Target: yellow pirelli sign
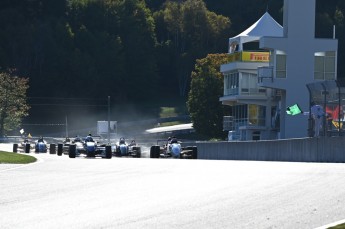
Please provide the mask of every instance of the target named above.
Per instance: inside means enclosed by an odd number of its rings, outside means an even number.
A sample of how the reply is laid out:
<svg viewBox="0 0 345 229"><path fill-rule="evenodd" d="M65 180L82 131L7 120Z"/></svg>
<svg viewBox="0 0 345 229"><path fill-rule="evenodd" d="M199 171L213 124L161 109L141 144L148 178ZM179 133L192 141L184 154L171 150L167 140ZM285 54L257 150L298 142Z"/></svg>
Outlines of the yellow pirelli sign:
<svg viewBox="0 0 345 229"><path fill-rule="evenodd" d="M236 52L238 53L234 53L230 54L230 62L240 61L247 62L269 62L269 52Z"/></svg>

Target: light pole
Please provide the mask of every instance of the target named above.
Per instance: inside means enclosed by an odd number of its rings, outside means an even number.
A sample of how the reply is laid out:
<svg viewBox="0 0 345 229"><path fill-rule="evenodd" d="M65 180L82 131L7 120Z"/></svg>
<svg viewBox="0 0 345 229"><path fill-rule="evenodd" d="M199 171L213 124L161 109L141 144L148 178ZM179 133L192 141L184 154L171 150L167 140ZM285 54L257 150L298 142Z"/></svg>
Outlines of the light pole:
<svg viewBox="0 0 345 229"><path fill-rule="evenodd" d="M110 144L110 96L108 96L108 144Z"/></svg>

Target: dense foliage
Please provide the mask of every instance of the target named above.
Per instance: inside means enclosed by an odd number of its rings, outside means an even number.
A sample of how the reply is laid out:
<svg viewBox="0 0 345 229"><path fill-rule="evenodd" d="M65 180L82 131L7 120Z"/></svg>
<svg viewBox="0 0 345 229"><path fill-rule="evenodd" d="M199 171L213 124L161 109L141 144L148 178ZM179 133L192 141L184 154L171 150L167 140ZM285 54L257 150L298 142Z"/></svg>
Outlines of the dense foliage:
<svg viewBox="0 0 345 229"><path fill-rule="evenodd" d="M2 0L0 4L0 65L1 69L16 68L19 74L30 77L29 96L42 96L87 97L94 96L97 89L97 96L111 96L120 101L135 101L139 99L149 99L153 95L163 95L167 92L183 96L189 91L190 75L196 59L205 57L209 53L224 53L227 49L227 39L244 30L268 10L272 16L282 24L282 10L283 0L274 1L264 0L221 0L217 1L205 0L165 1L139 0L66 0L61 1L47 0ZM339 60L343 61L344 19L345 2L341 0L333 0L327 1L317 0L316 35L320 37L331 37L334 24L339 42ZM339 75L344 74L343 65L339 65Z"/></svg>
<svg viewBox="0 0 345 229"><path fill-rule="evenodd" d="M224 133L223 128L223 124L224 108L218 99L223 95L223 76L219 71L220 65L229 62L229 56L226 54L210 54L205 58L196 60L195 70L192 73L191 89L190 90L187 103L191 118L195 129L198 133L208 137L223 137Z"/></svg>
<svg viewBox="0 0 345 229"><path fill-rule="evenodd" d="M17 127L21 124L22 118L28 115L28 111L29 107L26 100L26 92L28 88L28 79L18 77L14 75L13 71L6 73L0 73L0 136L2 136L13 129Z"/></svg>
<svg viewBox="0 0 345 229"><path fill-rule="evenodd" d="M0 66L4 69L15 67L21 75L27 75L30 79L30 86L29 95L37 97L104 97L109 95L119 101L127 102L139 99L149 99L152 95L161 94L167 90L176 95L185 95L188 90L190 75L195 59L204 56L209 52L216 52L224 49L226 32L230 25L228 18L216 14L207 10L204 2L200 0L189 0L181 3L173 2L168 2L151 9L141 0L77 0L55 1L33 0L11 1L0 2L0 15L2 31L0 31Z"/></svg>

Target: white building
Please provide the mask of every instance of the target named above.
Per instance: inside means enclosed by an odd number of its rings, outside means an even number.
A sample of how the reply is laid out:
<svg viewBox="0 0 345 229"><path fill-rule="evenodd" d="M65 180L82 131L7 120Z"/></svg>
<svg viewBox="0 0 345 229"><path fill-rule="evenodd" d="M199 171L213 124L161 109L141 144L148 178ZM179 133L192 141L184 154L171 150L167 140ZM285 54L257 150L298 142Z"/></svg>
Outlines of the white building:
<svg viewBox="0 0 345 229"><path fill-rule="evenodd" d="M286 107L297 103L305 111L309 111L309 96L306 84L326 80L335 80L337 75L337 49L338 41L334 39L315 39L315 0L284 0L284 14L283 28L267 13L249 28L238 36L229 39L229 55L233 56L231 62L221 66L221 71L224 75L224 96L219 99L223 104L233 106L233 116L229 118L231 122L230 127L237 139L244 140L274 139L308 137L308 116L301 115L291 116L285 114ZM246 42L258 42L259 52L244 51Z"/></svg>

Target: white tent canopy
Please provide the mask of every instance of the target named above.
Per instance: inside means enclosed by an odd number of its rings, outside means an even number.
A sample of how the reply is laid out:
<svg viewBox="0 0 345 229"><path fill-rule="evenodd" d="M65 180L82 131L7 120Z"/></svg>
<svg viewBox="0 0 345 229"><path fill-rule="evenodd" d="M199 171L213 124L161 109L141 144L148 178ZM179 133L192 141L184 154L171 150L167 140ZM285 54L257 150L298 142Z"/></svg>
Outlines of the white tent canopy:
<svg viewBox="0 0 345 229"><path fill-rule="evenodd" d="M251 42L255 41L259 41L261 37L265 36L276 37L282 37L283 35L283 28L279 23L274 20L268 12L266 12L262 17L251 26L247 29L238 35L229 39L229 53L233 53L236 49L237 44L238 46L238 51L242 51L243 49L243 43Z"/></svg>

